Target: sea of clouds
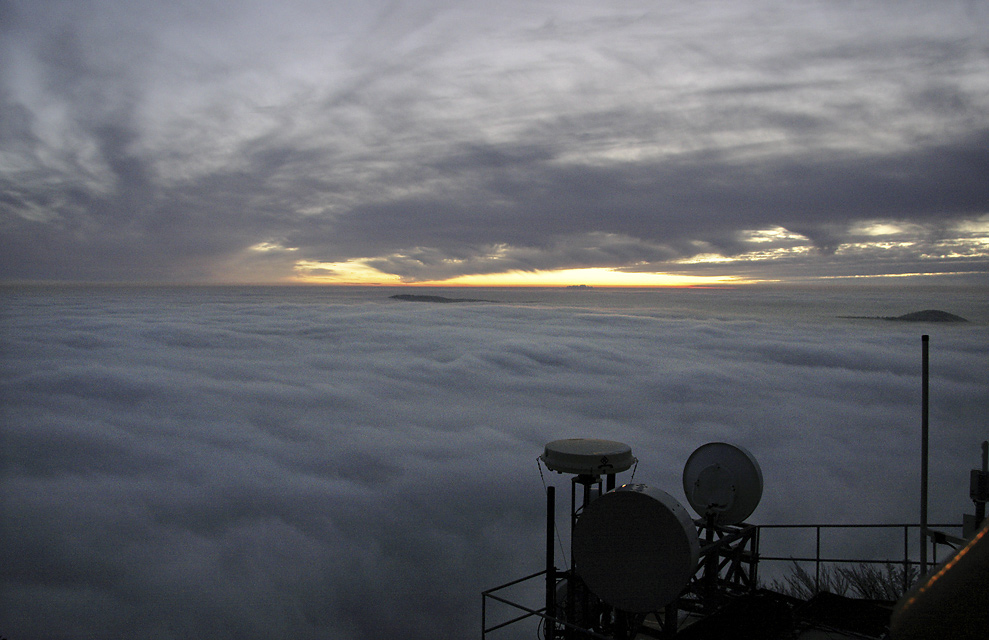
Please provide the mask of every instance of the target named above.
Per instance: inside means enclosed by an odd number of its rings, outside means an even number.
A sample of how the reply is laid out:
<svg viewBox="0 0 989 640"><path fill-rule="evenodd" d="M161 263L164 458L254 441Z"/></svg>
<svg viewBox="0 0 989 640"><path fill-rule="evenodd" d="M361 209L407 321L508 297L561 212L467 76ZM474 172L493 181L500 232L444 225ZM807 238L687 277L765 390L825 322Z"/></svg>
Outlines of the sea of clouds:
<svg viewBox="0 0 989 640"><path fill-rule="evenodd" d="M13 640L49 638L460 638L480 634L481 591L543 568L544 482L559 487L558 514L569 500L569 480L539 469L535 460L547 442L558 438L595 437L627 442L639 460L634 477L684 500L680 472L691 451L709 441L728 441L748 447L761 462L766 491L751 523L918 521L921 333L931 334L931 520L956 523L973 506L968 498L968 470L978 465L989 403L989 310L968 324L922 325L784 313L698 313L584 308L542 304L420 304L372 296L364 302L203 290L9 288L3 292L0 373L0 634ZM857 552L889 552L864 544ZM509 629L491 637L520 637Z"/></svg>

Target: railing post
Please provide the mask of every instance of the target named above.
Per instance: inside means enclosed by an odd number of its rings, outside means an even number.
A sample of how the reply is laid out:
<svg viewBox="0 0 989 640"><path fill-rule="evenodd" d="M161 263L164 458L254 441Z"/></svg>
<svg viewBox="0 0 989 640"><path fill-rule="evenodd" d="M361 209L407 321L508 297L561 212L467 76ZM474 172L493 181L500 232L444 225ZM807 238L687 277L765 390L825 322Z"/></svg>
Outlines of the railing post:
<svg viewBox="0 0 989 640"><path fill-rule="evenodd" d="M821 530L820 526L816 526L816 544L815 567L816 571L815 580L815 592L820 593L820 582L821 544Z"/></svg>
<svg viewBox="0 0 989 640"><path fill-rule="evenodd" d="M903 590L905 594L908 591L910 586L909 555L909 526L904 524L904 552L903 575Z"/></svg>
<svg viewBox="0 0 989 640"><path fill-rule="evenodd" d="M754 532L752 544L753 562L750 566L750 579L753 586L757 585L758 575L758 561L760 553L760 545L761 527L757 526Z"/></svg>
<svg viewBox="0 0 989 640"><path fill-rule="evenodd" d="M973 486L971 492L977 494L972 496L975 506L975 516L974 529L977 530L981 527L985 518L986 502L984 493L977 491L977 486ZM981 445L981 470L983 474L989 473L989 441L983 441Z"/></svg>

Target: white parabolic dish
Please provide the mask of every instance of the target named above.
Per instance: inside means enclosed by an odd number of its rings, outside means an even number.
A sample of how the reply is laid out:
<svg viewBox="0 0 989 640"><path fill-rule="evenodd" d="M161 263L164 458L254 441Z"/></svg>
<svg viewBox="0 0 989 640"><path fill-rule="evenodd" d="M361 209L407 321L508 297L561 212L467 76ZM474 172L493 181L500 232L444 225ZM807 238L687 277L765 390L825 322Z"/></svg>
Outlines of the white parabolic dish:
<svg viewBox="0 0 989 640"><path fill-rule="evenodd" d="M753 513L761 498L763 490L763 478L760 466L752 454L743 447L721 442L704 444L693 452L686 462L683 472L683 488L689 503L700 516L714 515L716 525L740 524Z"/></svg>
<svg viewBox="0 0 989 640"><path fill-rule="evenodd" d="M696 570L700 549L696 528L688 513L676 499L661 490L640 484L622 486L591 502L576 522L573 533L573 549L574 567L589 589L605 602L623 611L643 613L656 611L678 597Z"/></svg>

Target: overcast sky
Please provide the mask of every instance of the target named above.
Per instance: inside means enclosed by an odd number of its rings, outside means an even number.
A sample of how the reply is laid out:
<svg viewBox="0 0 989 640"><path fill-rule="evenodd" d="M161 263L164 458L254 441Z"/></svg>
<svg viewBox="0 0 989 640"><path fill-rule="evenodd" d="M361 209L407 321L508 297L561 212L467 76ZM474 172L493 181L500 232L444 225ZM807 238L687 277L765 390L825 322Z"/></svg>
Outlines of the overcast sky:
<svg viewBox="0 0 989 640"><path fill-rule="evenodd" d="M0 280L277 281L303 279L424 282L472 275L581 269L763 279L950 272L985 283L989 262L989 4L973 0L876 2L598 0L458 2L451 0L230 1L0 0Z"/></svg>

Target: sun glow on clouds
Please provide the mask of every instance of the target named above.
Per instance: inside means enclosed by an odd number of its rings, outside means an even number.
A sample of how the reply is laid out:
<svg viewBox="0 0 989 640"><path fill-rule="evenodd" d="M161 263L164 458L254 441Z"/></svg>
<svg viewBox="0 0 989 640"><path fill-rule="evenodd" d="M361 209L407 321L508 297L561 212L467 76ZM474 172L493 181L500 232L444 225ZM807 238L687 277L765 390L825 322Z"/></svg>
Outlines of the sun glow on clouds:
<svg viewBox="0 0 989 640"><path fill-rule="evenodd" d="M808 241L807 237L790 231L782 227L779 226L768 229L762 229L745 231L740 234L745 242L758 243L763 243L785 241Z"/></svg>
<svg viewBox="0 0 989 640"><path fill-rule="evenodd" d="M390 258L364 257L341 261L295 259L291 281L304 283L371 285L462 286L565 286L577 284L610 287L663 287L744 284L776 280L771 277L758 277L751 273L742 274L739 270L749 267L812 259L817 255L828 257L809 237L780 226L738 232L738 252L725 252L705 242L694 242L694 254L667 261L641 262L626 267L596 266L577 268L520 269L518 260L506 260L502 270L495 271L491 262L511 258L511 247L500 243L486 259L473 264L468 260L431 256L432 266L441 263L450 269L442 276L407 269L402 273L391 273L388 266L425 263L416 255L396 254ZM847 241L836 245L830 255L860 259L910 254L927 261L948 258L975 259L989 257L989 219L983 217L952 229L947 240L930 241L932 230L922 225L883 220L862 221L849 227ZM297 250L272 242L264 242L251 247L258 254ZM690 269L720 266L720 273L692 274ZM847 274L820 274L823 280L835 275L852 276ZM920 251L925 244L934 251ZM883 275L869 272L870 278Z"/></svg>
<svg viewBox="0 0 989 640"><path fill-rule="evenodd" d="M850 241L838 244L833 251L835 256L879 256L893 252L914 252L919 259L928 260L951 258L989 258L989 219L983 218L954 225L948 232L949 238L933 242L928 239L932 231L923 225L883 220L864 221L852 225L848 230ZM704 250L692 256L677 261L677 265L735 264L768 262L810 257L817 249L810 238L777 225L773 228L742 231L739 235L742 245L752 245L752 250L725 256L704 245ZM925 242L937 251L920 252L920 248ZM869 277L881 277L885 274L869 274ZM910 275L930 275L912 271ZM889 273L891 277L903 274ZM831 276L821 275L822 280Z"/></svg>
<svg viewBox="0 0 989 640"><path fill-rule="evenodd" d="M324 263L313 261L297 261L295 268L295 281L302 283L371 285L391 285L414 284L418 286L565 286L579 284L591 286L628 287L662 287L695 286L722 284L738 284L744 282L741 278L729 275L721 276L701 276L653 272L628 272L607 268L590 268L526 271L514 270L502 273L476 274L464 275L442 280L406 281L394 274L387 274L368 265L361 259L347 262Z"/></svg>
<svg viewBox="0 0 989 640"><path fill-rule="evenodd" d="M739 283L741 279L734 276L701 276L665 273L666 272L636 272L620 271L608 268L578 268L528 272L516 271L500 274L471 275L458 277L442 283L452 285L475 286L564 286L578 284L585 284L590 286L667 287Z"/></svg>
<svg viewBox="0 0 989 640"><path fill-rule="evenodd" d="M357 260L342 262L323 262L307 260L300 260L295 263L293 280L302 283L322 284L397 285L402 284L401 278L394 274L388 274L367 265L361 260Z"/></svg>
<svg viewBox="0 0 989 640"><path fill-rule="evenodd" d="M922 231L922 227L918 225L909 225L897 222L887 221L865 221L851 226L850 233L855 235L876 236L881 236L898 235L906 233L916 233Z"/></svg>
<svg viewBox="0 0 989 640"><path fill-rule="evenodd" d="M842 243L837 249L836 254L843 254L881 250L917 251L920 259L925 260L969 258L973 259L989 257L989 217L984 216L978 219L963 221L949 227L945 233L947 237L933 242L927 238L934 232L921 225L889 221L866 221L851 227L850 234L863 238L859 241ZM929 250L923 252L920 247L925 243L929 244Z"/></svg>
<svg viewBox="0 0 989 640"><path fill-rule="evenodd" d="M664 287L745 284L777 280L772 277L755 275L742 269L797 260L814 259L815 255L851 257L858 259L912 253L925 260L948 258L980 258L989 256L989 218L983 217L954 226L948 238L931 242L933 230L923 225L882 219L863 221L850 225L847 230L848 241L836 245L830 253L822 251L811 238L781 226L743 230L737 234L737 252L725 252L707 242L693 242L694 253L677 259L639 262L625 267L597 266L566 268L518 268L522 260L510 258L526 253L498 243L483 260L444 258L442 252L420 248L409 254L399 253L384 257L360 257L339 261L323 261L287 255L300 250L277 241L261 242L249 248L257 255L282 253L292 264L291 282L319 284L449 286L565 286L579 284L607 287ZM690 269L720 267L719 273L691 274ZM924 245L936 249L933 253L919 251ZM435 270L441 264L446 273ZM847 273L830 275L854 276ZM882 276L871 272L870 277Z"/></svg>
<svg viewBox="0 0 989 640"><path fill-rule="evenodd" d="M250 250L263 253L282 251L296 251L299 249L292 247L286 247L276 242L260 242L250 247Z"/></svg>

